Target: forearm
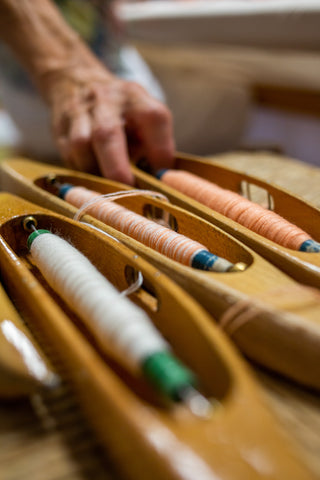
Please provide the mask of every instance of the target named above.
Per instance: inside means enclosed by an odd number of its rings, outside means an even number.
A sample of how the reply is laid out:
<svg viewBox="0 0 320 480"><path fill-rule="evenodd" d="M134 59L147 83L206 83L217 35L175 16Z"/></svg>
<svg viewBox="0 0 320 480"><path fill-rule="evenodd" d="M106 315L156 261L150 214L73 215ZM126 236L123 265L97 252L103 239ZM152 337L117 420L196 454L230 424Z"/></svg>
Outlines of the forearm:
<svg viewBox="0 0 320 480"><path fill-rule="evenodd" d="M172 165L174 148L171 114L166 107L147 94L143 88L136 84L124 81L110 73L91 52L74 31L67 25L51 0L0 0L0 38L8 44L31 75L50 108L54 136L61 154L65 161L70 167L95 173L100 171L104 176L133 185L133 177L129 164L129 148L136 158L146 157L157 171L161 166L165 168Z"/></svg>
<svg viewBox="0 0 320 480"><path fill-rule="evenodd" d="M51 82L58 76L65 73L79 76L78 80L81 81L82 71L84 76L86 71L94 65L98 72L100 68L99 62L91 53L78 36L66 23L53 3L48 0L0 0L0 37L13 51L20 61L28 71L45 97L49 95ZM103 75L107 73L104 68Z"/></svg>

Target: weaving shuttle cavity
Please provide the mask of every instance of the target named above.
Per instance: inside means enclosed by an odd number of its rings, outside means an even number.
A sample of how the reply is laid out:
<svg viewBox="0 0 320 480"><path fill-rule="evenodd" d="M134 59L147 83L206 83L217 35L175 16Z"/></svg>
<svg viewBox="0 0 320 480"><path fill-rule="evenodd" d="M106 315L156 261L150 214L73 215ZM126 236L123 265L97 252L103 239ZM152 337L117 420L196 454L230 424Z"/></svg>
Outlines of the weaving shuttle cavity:
<svg viewBox="0 0 320 480"><path fill-rule="evenodd" d="M293 446L285 441L271 414L260 399L259 390L240 356L208 314L181 288L119 241L84 225L8 194L0 194L0 259L3 281L33 328L40 332L51 347L51 355L59 355L62 378L69 379L79 401L104 448L118 458L126 454L129 442L136 461L117 463L117 468L129 479L155 476L159 479L189 480L191 470L182 468L181 459L186 454L194 469L209 479L222 478L234 468L228 460L230 454L236 458L245 476L260 480L263 476L260 466L241 454L244 449L258 448L273 479L289 473L292 479L311 479L309 469L292 452ZM143 282L130 296L130 300L119 295L128 286L127 267L143 274ZM235 419L241 423L245 420L246 426L234 437ZM255 428L258 420L266 425L263 435ZM219 277L221 273L201 272ZM228 451L224 448L228 437ZM250 418L245 414L250 409Z"/></svg>

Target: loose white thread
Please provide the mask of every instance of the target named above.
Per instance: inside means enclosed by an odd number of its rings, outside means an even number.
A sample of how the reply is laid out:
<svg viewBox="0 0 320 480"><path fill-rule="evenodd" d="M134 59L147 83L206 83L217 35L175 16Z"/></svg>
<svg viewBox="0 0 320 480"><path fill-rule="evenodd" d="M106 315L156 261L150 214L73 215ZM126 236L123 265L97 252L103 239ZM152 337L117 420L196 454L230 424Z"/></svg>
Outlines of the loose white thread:
<svg viewBox="0 0 320 480"><path fill-rule="evenodd" d="M117 204L109 204L107 210L104 202L100 205L96 205L97 210L91 214L101 221L117 229L147 246L172 259L190 267L193 257L202 250L207 250L204 245L157 223L148 219ZM83 187L73 187L66 195L66 200L79 208L73 219L78 220L84 212L100 202L107 200L114 200L118 198L122 198L123 194L133 195L141 193L140 191L134 192L127 191L104 195L100 195L96 192L87 189ZM221 259L226 269L232 264L225 259ZM154 192L143 191L141 192L154 194ZM88 199L88 201L82 200L82 197ZM86 202L81 206L81 201ZM80 193L81 198L78 198Z"/></svg>
<svg viewBox="0 0 320 480"><path fill-rule="evenodd" d="M104 199L112 201L127 197L134 196L148 195L154 198L169 202L168 198L164 195L160 193L149 190L137 190L131 189L133 190L127 190L114 192L112 193L99 195L97 192L98 197L96 196L85 203L79 208L75 215L73 219L77 221L85 212L91 206L101 200Z"/></svg>

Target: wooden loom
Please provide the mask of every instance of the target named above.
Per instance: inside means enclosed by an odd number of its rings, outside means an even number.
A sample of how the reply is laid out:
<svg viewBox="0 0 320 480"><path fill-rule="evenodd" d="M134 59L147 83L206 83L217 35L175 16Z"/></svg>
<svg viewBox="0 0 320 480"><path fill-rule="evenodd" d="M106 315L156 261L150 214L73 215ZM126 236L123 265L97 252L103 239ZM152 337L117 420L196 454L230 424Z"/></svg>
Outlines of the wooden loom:
<svg viewBox="0 0 320 480"><path fill-rule="evenodd" d="M30 334L24 323L0 283L0 303L1 307L0 328L0 342L1 346L0 355L0 398L10 399L30 394L46 386L44 380L52 375L52 371L47 362L46 358L42 353L41 349L36 345L34 339ZM29 364L37 362L37 368L40 360L40 365L42 376L35 375L33 365ZM56 382L49 382L48 387L52 387L56 386ZM11 335L6 334L9 327L9 332ZM19 348L23 342L23 349Z"/></svg>
<svg viewBox="0 0 320 480"><path fill-rule="evenodd" d="M138 188L150 188L163 193L175 204L189 210L231 234L249 246L299 282L319 288L320 284L320 254L294 251L281 246L251 231L234 221L167 186L153 177L133 167ZM208 160L199 157L180 154L176 157L175 169L188 171L215 183L221 187L237 192L246 193L250 188L258 187L266 193L272 209L284 218L305 230L316 240L320 238L319 224L320 220L320 211L309 203L291 194L284 189L263 181L250 175L238 172L230 168L214 164Z"/></svg>
<svg viewBox="0 0 320 480"><path fill-rule="evenodd" d="M311 387L319 389L319 343L320 339L319 320L320 304L318 291L301 286L267 262L253 251L210 223L184 210L166 202L151 198L141 197L133 197L120 200L123 205L141 214L163 211L169 213L179 232L206 244L209 250L234 262L241 261L247 264L248 268L244 272L226 273L203 272L180 265L123 234L86 215L85 220L115 237L167 274L200 302L216 320L220 320L231 307L235 308L235 318L242 313L248 314L250 319L234 331L232 337L239 348L249 357L259 363ZM1 169L2 188L12 191L29 200L73 218L77 210L70 205L53 195L49 180L55 175L60 182L68 182L84 186L105 193L123 190L124 186L101 178L60 168L44 165L23 159L3 162ZM150 179L144 174L140 174L145 178Z"/></svg>
<svg viewBox="0 0 320 480"><path fill-rule="evenodd" d="M39 332L55 353L63 367L64 374L75 390L103 445L112 452L120 471L128 478L186 479L201 473L203 478L232 478L235 460L237 464L237 478L263 478L266 467L270 478L289 477L295 479L312 479L312 475L298 459L266 409L257 389L245 366L229 343L208 318L207 314L185 293L162 274L115 240L91 229L8 194L0 194L0 254L2 278L6 288L33 332ZM110 358L104 356L96 347L79 321L53 293L31 262L26 246L27 234L22 227L24 219L30 216L37 220L38 226L65 235L121 290L127 286L135 271L142 271L145 286L133 295L135 301L146 310L156 325L171 343L177 354L197 373L206 396L218 399L219 405L208 419L198 419L182 405L166 405L138 378L132 377ZM261 465L247 461L241 452L248 451L252 448L265 460ZM181 455L188 459L188 469L181 468ZM259 423L265 425L261 433L255 426Z"/></svg>

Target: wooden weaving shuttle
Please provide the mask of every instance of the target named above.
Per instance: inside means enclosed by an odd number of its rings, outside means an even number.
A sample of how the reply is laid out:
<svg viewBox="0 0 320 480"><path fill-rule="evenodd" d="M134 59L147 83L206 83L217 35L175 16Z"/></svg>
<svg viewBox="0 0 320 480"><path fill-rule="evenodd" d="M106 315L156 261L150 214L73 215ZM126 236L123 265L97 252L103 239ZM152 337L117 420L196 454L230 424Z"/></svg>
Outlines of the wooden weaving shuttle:
<svg viewBox="0 0 320 480"><path fill-rule="evenodd" d="M0 283L0 398L5 399L30 395L44 388L54 388L58 383L58 377L53 371L44 355L36 344L34 339L23 322Z"/></svg>
<svg viewBox="0 0 320 480"><path fill-rule="evenodd" d="M209 249L233 262L242 262L249 266L245 271L229 273L205 272L187 267L166 257L118 231L87 215L83 217L86 221L112 235L160 269L178 283L190 294L219 322L225 323L227 317L226 330L240 349L254 361L285 375L305 385L320 389L320 325L319 318L320 308L319 293L306 287L301 286L246 246L212 224L174 205L154 198L141 196L121 199L120 204L143 215L146 210L155 212L164 211L170 215L177 230L187 236L206 244ZM76 208L52 194L53 190L47 180L53 176L60 181L84 186L102 193L109 193L129 188L121 184L83 173L21 159L3 162L1 169L2 189L6 189L36 203L72 218L76 212Z"/></svg>
<svg viewBox="0 0 320 480"><path fill-rule="evenodd" d="M21 311L27 317L30 328L39 331L57 355L78 395L79 401L92 423L102 443L114 457L120 472L128 479L183 480L198 478L205 480L227 479L248 480L289 478L293 480L311 480L313 475L300 460L294 448L280 430L272 416L268 411L246 367L224 335L212 324L204 310L168 278L123 245L99 232L9 194L1 193L0 198L0 258L4 283ZM180 404L169 405L153 394L139 378L127 375L113 361L98 350L77 319L51 290L33 265L26 244L28 234L22 227L26 217L31 217L37 221L38 229L47 228L68 238L76 248L83 252L119 290L126 289L130 272L141 271L146 289L140 289L131 297L147 312L157 327L172 345L177 355L192 368L200 380L203 395L218 402L207 418L199 418ZM264 425L261 431L256 425Z"/></svg>
<svg viewBox="0 0 320 480"><path fill-rule="evenodd" d="M234 221L191 198L166 185L152 176L135 167L132 167L138 188L149 188L163 193L175 204L202 217L240 240L299 282L315 287L320 288L320 253L311 253L293 250L282 246L254 232ZM177 154L174 169L187 171L212 182L223 188L239 193L247 191L258 187L261 193L264 192L266 199L273 211L310 234L312 238L320 243L320 210L280 187L244 173L240 173L231 168L215 164L203 158L184 154Z"/></svg>

